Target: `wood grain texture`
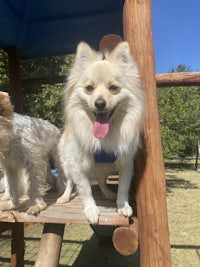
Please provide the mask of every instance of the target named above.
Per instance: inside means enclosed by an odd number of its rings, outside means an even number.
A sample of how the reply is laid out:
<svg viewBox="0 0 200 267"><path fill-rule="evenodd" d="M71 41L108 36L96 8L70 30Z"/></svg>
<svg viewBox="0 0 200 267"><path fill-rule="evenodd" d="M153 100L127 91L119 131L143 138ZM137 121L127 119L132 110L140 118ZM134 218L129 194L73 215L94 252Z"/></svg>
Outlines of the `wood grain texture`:
<svg viewBox="0 0 200 267"><path fill-rule="evenodd" d="M139 229L140 257L140 267L171 267L171 261L169 237L166 198L166 192L164 168L160 135L158 113L156 89L153 43L152 38L151 5L150 0L126 0L124 6L124 39L128 41L139 68L143 87L145 92L147 112L144 127L143 149L140 150L137 157L135 167L135 177L137 184L137 210Z"/></svg>
<svg viewBox="0 0 200 267"><path fill-rule="evenodd" d="M162 87L179 86L200 86L200 72L182 72L178 73L170 73L160 74L156 74L156 82L158 87Z"/></svg>
<svg viewBox="0 0 200 267"><path fill-rule="evenodd" d="M11 267L23 267L24 265L24 253L25 249L24 238L24 224L22 223L14 223L16 224L11 224L11 233L12 237L11 248Z"/></svg>
<svg viewBox="0 0 200 267"><path fill-rule="evenodd" d="M61 224L45 224L43 230L42 236L40 241L39 250L35 263L34 267L55 267L59 265L59 261L62 244L63 237L65 225Z"/></svg>
<svg viewBox="0 0 200 267"><path fill-rule="evenodd" d="M45 201L48 205L46 209L40 212L37 216L29 215L24 212L12 211L8 211L0 212L0 221L5 222L17 222L48 223L65 224L70 223L78 223L89 224L85 217L83 210L82 203L79 197L75 194L72 195L72 198L69 203L63 204L56 204L56 200L58 196L54 193L50 192L44 197ZM100 211L99 224L104 225L111 225L122 226L120 225L129 226L129 219L125 217L119 215L116 210L116 200L110 200L106 199L101 193L98 186L93 186L93 195L98 207ZM25 199L22 200L25 201Z"/></svg>
<svg viewBox="0 0 200 267"><path fill-rule="evenodd" d="M124 226L117 227L114 231L112 239L113 240L113 244L116 250L121 254L125 256L129 256L133 254L137 251L138 247L138 223L137 218L134 218L133 221L128 227Z"/></svg>

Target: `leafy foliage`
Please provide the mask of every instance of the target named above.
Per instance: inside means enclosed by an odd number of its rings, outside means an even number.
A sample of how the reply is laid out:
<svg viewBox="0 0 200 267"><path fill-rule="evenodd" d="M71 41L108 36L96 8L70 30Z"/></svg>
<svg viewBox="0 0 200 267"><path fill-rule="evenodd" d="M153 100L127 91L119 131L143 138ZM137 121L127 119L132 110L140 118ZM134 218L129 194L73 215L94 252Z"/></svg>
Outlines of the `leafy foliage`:
<svg viewBox="0 0 200 267"><path fill-rule="evenodd" d="M61 128L63 124L62 115L62 102L61 98L63 85L61 84L58 84L54 85L43 85L40 87L27 90L24 90L24 109L25 113L29 115L29 116L38 117L49 120L50 121L54 124Z"/></svg>
<svg viewBox="0 0 200 267"><path fill-rule="evenodd" d="M51 77L59 75L65 75L68 71L69 67L72 63L73 59L73 55L70 55L66 56L61 56L45 58L34 59L24 60L22 62L21 71L21 75L22 79L25 78Z"/></svg>
<svg viewBox="0 0 200 267"><path fill-rule="evenodd" d="M0 90L4 91L8 91L8 82L9 84L8 75L8 58L6 53L2 50L0 50Z"/></svg>
<svg viewBox="0 0 200 267"><path fill-rule="evenodd" d="M24 113L31 116L36 117L40 117L51 121L51 122L61 128L63 124L62 117L62 94L63 84L59 84L51 85L44 84L37 87L32 87L23 89L24 103ZM68 74L69 67L72 63L73 55L67 55L69 56L34 59L26 60L21 61L21 75L22 79L33 78L45 78L43 77L51 78L55 76ZM8 68L8 63L7 54L1 50L0 53L0 90L5 91L9 91Z"/></svg>
<svg viewBox="0 0 200 267"><path fill-rule="evenodd" d="M171 87L169 88L158 88L157 92L158 94L158 101L160 117L160 121L161 133L163 145L164 156L169 158L175 156L183 158L186 156L190 156L195 154L200 133L200 87ZM176 72L179 70L191 70L184 65L178 65Z"/></svg>

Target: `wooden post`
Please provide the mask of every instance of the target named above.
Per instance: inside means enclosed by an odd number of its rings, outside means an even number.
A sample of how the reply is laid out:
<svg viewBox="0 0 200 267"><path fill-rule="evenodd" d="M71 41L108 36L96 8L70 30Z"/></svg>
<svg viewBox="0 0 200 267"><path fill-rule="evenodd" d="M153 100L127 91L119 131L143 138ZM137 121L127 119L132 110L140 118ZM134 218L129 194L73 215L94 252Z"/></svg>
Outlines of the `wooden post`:
<svg viewBox="0 0 200 267"><path fill-rule="evenodd" d="M63 224L45 224L44 227L42 237L40 243L39 250L36 261L34 266L37 267L57 267L59 264L60 253L61 249L64 231L65 225Z"/></svg>
<svg viewBox="0 0 200 267"><path fill-rule="evenodd" d="M154 58L152 35L151 8L151 0L125 0L123 17L124 29L124 38L129 42L133 55L137 61L141 76L142 84L145 91L147 111L144 129L144 146L137 157L135 167L135 177L137 184L137 208L139 231L140 257L140 267L172 267L171 259L169 237L166 200L166 185L163 160L159 124L156 90Z"/></svg>
<svg viewBox="0 0 200 267"><path fill-rule="evenodd" d="M11 101L14 106L16 112L21 113L23 113L23 101L22 88L20 74L20 56L19 49L18 49L14 46L9 46L7 49L8 56L9 70L9 76L10 88L9 90L11 98Z"/></svg>
<svg viewBox="0 0 200 267"><path fill-rule="evenodd" d="M0 222L0 234L6 231L11 229L11 224L6 222Z"/></svg>
<svg viewBox="0 0 200 267"><path fill-rule="evenodd" d="M11 267L23 267L24 265L24 223L17 223L17 222L11 224L12 235L11 246Z"/></svg>
<svg viewBox="0 0 200 267"><path fill-rule="evenodd" d="M112 51L119 43L123 41L121 36L120 36L116 34L106 34L108 35L104 35L100 41L99 48L100 51Z"/></svg>

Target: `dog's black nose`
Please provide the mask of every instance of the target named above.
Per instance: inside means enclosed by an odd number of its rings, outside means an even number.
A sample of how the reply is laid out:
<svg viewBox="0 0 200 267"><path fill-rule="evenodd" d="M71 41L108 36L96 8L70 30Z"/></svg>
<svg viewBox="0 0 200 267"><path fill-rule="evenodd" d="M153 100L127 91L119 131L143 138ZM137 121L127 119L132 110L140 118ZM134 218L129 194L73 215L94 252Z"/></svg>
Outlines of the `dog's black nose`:
<svg viewBox="0 0 200 267"><path fill-rule="evenodd" d="M96 100L95 103L95 107L99 110L101 111L105 109L106 105L106 101L104 99L100 98Z"/></svg>

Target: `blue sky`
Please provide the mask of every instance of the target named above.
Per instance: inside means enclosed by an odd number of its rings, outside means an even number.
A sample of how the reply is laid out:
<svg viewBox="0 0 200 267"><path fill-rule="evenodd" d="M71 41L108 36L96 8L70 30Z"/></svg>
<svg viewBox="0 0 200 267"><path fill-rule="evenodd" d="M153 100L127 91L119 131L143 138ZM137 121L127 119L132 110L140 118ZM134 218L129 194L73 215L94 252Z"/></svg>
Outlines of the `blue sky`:
<svg viewBox="0 0 200 267"><path fill-rule="evenodd" d="M179 64L184 64L190 67L194 71L200 71L200 0L169 0L165 1L159 0L152 0L152 12L153 28L154 50L155 57L156 73L162 73L169 72L172 67L175 67Z"/></svg>

